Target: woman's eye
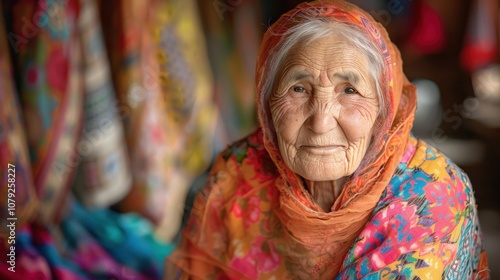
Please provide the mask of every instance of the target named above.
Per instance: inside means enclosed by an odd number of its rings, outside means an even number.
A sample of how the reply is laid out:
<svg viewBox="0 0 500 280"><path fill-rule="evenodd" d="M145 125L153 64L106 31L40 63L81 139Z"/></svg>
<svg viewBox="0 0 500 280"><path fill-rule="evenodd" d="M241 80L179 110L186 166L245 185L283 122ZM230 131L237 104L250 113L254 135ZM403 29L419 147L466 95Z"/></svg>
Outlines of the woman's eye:
<svg viewBox="0 0 500 280"><path fill-rule="evenodd" d="M298 93L302 93L306 92L305 88L300 86L296 86L292 87L292 89L293 91Z"/></svg>
<svg viewBox="0 0 500 280"><path fill-rule="evenodd" d="M348 88L345 88L344 92L347 94L355 94L359 92L354 88L352 87L346 87Z"/></svg>

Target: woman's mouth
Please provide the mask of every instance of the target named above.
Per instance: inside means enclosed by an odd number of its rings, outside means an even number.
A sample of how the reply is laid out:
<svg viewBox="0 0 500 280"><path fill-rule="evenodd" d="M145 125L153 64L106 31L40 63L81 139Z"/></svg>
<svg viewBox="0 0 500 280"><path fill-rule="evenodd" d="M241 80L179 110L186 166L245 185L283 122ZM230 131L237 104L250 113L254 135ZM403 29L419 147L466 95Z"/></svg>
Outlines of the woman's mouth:
<svg viewBox="0 0 500 280"><path fill-rule="evenodd" d="M337 152L344 149L344 147L340 145L301 145L300 149L306 152L313 154L323 155L330 154Z"/></svg>

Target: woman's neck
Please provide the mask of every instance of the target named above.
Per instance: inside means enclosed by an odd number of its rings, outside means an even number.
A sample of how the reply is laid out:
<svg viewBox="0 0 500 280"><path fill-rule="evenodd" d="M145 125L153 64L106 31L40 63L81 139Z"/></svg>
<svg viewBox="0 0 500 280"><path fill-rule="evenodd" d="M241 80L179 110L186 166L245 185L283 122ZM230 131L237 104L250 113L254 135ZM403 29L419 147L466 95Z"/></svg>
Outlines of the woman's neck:
<svg viewBox="0 0 500 280"><path fill-rule="evenodd" d="M346 179L342 178L337 180L331 181L313 181L305 180L306 186L314 201L326 212L331 212L331 209L336 200L339 196L341 192Z"/></svg>

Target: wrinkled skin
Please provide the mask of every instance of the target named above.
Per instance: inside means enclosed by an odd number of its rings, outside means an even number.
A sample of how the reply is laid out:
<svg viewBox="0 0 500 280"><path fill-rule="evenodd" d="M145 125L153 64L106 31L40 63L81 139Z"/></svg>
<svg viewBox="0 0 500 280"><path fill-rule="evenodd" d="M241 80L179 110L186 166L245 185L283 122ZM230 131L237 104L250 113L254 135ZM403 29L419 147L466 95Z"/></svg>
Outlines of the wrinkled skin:
<svg viewBox="0 0 500 280"><path fill-rule="evenodd" d="M357 169L366 153L372 137L373 128L379 108L374 81L370 74L369 63L366 56L353 47L344 37L330 36L313 41L307 45L300 43L293 48L285 58L275 78L277 82L269 103L274 128L276 132L279 149L284 161L291 170L307 180L320 192L318 186L331 186L322 197L330 197L334 200L340 191L342 182ZM333 203L331 200L324 208Z"/></svg>

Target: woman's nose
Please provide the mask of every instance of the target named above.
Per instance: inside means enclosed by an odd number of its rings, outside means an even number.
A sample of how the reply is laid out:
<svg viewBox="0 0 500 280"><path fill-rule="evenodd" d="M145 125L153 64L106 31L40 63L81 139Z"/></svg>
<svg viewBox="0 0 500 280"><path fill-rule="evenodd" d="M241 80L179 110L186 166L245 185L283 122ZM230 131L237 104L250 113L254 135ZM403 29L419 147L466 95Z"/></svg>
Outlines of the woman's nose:
<svg viewBox="0 0 500 280"><path fill-rule="evenodd" d="M328 132L333 129L338 125L337 120L335 114L335 109L330 106L316 106L316 107L310 116L308 120L308 125L310 130L318 134L322 134Z"/></svg>

